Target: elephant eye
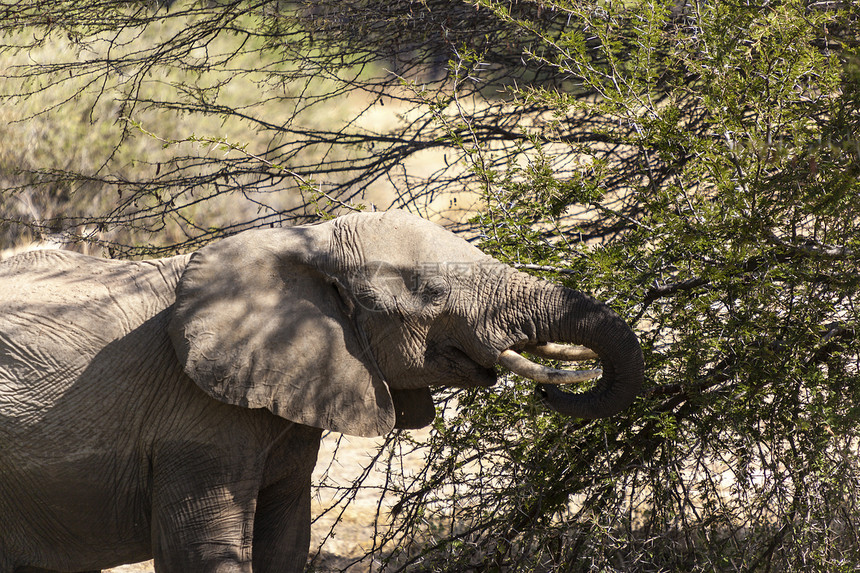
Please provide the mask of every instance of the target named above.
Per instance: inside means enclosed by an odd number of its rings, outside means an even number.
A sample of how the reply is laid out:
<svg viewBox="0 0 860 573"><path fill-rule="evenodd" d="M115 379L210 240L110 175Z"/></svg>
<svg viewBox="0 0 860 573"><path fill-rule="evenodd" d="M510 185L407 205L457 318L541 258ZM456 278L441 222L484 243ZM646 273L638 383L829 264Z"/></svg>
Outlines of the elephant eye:
<svg viewBox="0 0 860 573"><path fill-rule="evenodd" d="M424 282L419 290L418 294L423 305L441 305L446 301L451 289L445 280L440 277L435 277Z"/></svg>

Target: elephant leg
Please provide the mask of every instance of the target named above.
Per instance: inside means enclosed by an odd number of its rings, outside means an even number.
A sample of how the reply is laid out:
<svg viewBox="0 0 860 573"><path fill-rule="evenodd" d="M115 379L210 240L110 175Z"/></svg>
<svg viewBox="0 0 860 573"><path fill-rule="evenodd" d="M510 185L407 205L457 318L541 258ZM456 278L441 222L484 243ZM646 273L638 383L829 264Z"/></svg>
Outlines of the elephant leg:
<svg viewBox="0 0 860 573"><path fill-rule="evenodd" d="M225 467L216 456L208 457L202 452L173 451L162 457L161 464L155 466L153 484L152 540L155 569L158 573L252 573L251 555L254 510L260 479L250 471L242 471L242 464Z"/></svg>
<svg viewBox="0 0 860 573"><path fill-rule="evenodd" d="M253 556L254 573L300 573L305 570L310 542L311 502L311 476L317 460L322 430L295 424L288 434L281 431L281 437L271 445L266 465L265 486L259 491L254 519Z"/></svg>
<svg viewBox="0 0 860 573"><path fill-rule="evenodd" d="M204 573L248 573L252 572L251 555L251 537L253 526L253 496L226 485L207 487L204 492L197 490L185 496L161 496L153 513L153 554L157 573L183 573L193 571Z"/></svg>
<svg viewBox="0 0 860 573"><path fill-rule="evenodd" d="M288 479L260 490L254 524L253 549L253 573L301 573L305 569L309 551L311 514L310 475L305 479L300 480Z"/></svg>

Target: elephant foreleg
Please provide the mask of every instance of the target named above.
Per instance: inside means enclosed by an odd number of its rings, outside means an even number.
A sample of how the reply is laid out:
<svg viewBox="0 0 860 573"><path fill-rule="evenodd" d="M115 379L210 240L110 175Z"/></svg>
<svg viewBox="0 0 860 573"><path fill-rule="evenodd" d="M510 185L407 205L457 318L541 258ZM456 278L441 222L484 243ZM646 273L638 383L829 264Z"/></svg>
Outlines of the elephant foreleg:
<svg viewBox="0 0 860 573"><path fill-rule="evenodd" d="M300 573L305 570L310 542L311 500L310 491L310 474L303 480L290 479L279 482L261 490L258 499L254 523L253 550L253 573Z"/></svg>
<svg viewBox="0 0 860 573"><path fill-rule="evenodd" d="M252 573L251 553L254 510L260 480L253 471L246 473L235 467L225 467L216 456L209 456L207 451L188 452L193 446L163 454L155 472L153 490L152 537L155 569L159 573Z"/></svg>

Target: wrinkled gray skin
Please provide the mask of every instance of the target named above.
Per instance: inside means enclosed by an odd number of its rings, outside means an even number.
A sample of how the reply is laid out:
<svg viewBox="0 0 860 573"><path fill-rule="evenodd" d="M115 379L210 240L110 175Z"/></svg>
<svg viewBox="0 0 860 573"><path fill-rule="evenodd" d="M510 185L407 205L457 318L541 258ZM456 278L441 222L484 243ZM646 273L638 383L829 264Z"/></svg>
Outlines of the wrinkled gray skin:
<svg viewBox="0 0 860 573"><path fill-rule="evenodd" d="M415 216L396 212L350 215L316 226L249 231L206 247L191 255L144 262L108 261L65 252L31 252L0 262L0 572L94 570L154 557L157 572L303 571L309 546L310 479L323 429L365 436L427 425L435 415L429 385L490 386L496 381L494 366L501 351L541 340L580 343L592 348L602 359L605 375L594 390L577 396L551 387L537 391L550 407L583 418L610 415L629 405L639 388L643 366L638 342L628 327L604 305L575 292L533 278L498 263L453 234Z"/></svg>

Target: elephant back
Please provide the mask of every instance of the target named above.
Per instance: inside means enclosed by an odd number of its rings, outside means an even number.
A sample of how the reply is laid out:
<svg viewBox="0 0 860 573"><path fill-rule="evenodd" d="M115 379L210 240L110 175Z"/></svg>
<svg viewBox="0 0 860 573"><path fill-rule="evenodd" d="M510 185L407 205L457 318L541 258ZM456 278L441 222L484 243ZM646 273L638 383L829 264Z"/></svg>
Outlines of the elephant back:
<svg viewBox="0 0 860 573"><path fill-rule="evenodd" d="M114 261L63 251L41 250L28 252L0 261L0 390L0 401L21 396L20 392L41 392L60 397L66 388L76 383L76 375L88 368L95 357L110 344L123 338L174 303L174 287L188 257L178 257L147 262ZM35 401L45 407L42 398Z"/></svg>

